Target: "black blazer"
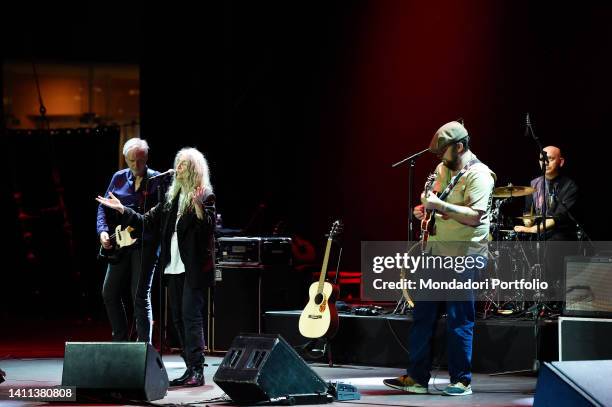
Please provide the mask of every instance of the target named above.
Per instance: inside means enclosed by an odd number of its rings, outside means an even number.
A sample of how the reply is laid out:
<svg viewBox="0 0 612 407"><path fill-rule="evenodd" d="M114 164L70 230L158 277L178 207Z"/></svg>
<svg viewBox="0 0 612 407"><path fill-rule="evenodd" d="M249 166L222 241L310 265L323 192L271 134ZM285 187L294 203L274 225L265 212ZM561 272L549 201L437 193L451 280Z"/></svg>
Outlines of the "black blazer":
<svg viewBox="0 0 612 407"><path fill-rule="evenodd" d="M191 288L200 288L212 285L214 281L214 260L215 246L214 235L216 219L215 196L208 188L204 193L203 201L204 219L198 219L194 210L186 211L180 218L177 227L178 246L181 259L185 266L186 280ZM161 250L158 265L158 269L163 273L170 260L171 239L174 231L178 209L178 195L168 209L164 202L158 204L143 215L139 214L131 209L126 207L122 217L122 224L134 227L136 232L140 232L144 221L145 232L153 233L161 244Z"/></svg>

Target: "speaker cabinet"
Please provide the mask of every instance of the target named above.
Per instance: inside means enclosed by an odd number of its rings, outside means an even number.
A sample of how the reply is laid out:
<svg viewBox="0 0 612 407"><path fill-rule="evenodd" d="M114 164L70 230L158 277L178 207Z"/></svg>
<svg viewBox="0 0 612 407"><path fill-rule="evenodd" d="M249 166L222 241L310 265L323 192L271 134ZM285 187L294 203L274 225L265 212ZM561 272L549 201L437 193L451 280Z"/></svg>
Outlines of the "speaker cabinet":
<svg viewBox="0 0 612 407"><path fill-rule="evenodd" d="M307 292L311 282L310 275L284 267L254 268L218 267L215 285L209 298L208 345L214 351L228 351L234 337L242 333L260 333L262 329L262 312L270 310L295 309L302 309L308 300Z"/></svg>
<svg viewBox="0 0 612 407"><path fill-rule="evenodd" d="M149 401L161 399L165 397L169 385L167 373L161 358L155 349L150 344L139 342L66 342L62 378L62 386L75 386L78 399L101 399L144 400Z"/></svg>
<svg viewBox="0 0 612 407"><path fill-rule="evenodd" d="M286 341L279 335L254 334L250 335L240 335L236 337L213 378L214 382L236 403L253 403L262 402L281 397L292 396L298 396L327 395L328 387L324 380L315 373Z"/></svg>
<svg viewBox="0 0 612 407"><path fill-rule="evenodd" d="M609 390L609 379L612 375L612 361L577 361L544 363L539 373L533 405L535 407L549 407L612 406L612 394Z"/></svg>
<svg viewBox="0 0 612 407"><path fill-rule="evenodd" d="M241 333L260 333L260 315L261 311L260 290L260 270L249 268L225 268L219 268L220 276L215 283L213 290L213 295L208 297L212 307L210 326L210 348L214 351L228 351L234 337Z"/></svg>
<svg viewBox="0 0 612 407"><path fill-rule="evenodd" d="M558 321L559 342L558 343L560 361L595 360L612 359L612 346L610 346L610 338L612 338L612 319L590 318L564 317L560 317Z"/></svg>

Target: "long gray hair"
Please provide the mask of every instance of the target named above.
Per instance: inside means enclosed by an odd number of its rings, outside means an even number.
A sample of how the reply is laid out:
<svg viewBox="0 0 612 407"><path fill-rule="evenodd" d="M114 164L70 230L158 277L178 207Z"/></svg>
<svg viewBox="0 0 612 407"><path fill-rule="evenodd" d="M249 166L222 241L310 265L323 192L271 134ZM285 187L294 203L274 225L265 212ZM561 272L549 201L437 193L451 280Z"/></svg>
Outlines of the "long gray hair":
<svg viewBox="0 0 612 407"><path fill-rule="evenodd" d="M174 199L182 192L184 197L179 204L179 213L183 213L188 210L194 210L192 201L195 190L199 186L206 189L212 193L212 186L210 182L210 174L207 161L203 154L195 148L182 148L176 155L174 161L175 170L181 160L187 160L186 173L186 177L180 181L174 176L171 184L166 194L166 205L170 207Z"/></svg>

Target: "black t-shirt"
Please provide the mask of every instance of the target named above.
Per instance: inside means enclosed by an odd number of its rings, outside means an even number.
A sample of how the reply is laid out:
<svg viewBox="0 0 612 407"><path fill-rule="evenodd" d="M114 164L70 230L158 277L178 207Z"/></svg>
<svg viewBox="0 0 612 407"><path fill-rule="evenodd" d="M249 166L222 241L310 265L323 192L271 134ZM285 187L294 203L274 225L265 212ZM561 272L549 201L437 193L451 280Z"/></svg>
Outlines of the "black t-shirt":
<svg viewBox="0 0 612 407"><path fill-rule="evenodd" d="M565 175L560 175L551 180L546 180L546 194L547 216L552 216L555 221L555 227L547 231L547 240L576 240L576 229L575 224L568 215L568 211L575 216L574 212L577 202L578 188L574 181ZM533 194L526 197L525 212L541 215L543 208L543 201L544 177L541 176L531 181L531 185L535 190Z"/></svg>

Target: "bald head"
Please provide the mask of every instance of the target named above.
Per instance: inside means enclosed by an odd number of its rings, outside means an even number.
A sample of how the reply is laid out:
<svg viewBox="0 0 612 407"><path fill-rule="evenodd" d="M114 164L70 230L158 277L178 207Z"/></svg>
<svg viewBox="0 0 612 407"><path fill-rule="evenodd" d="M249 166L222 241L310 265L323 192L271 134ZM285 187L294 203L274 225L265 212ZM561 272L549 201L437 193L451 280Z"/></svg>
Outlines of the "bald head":
<svg viewBox="0 0 612 407"><path fill-rule="evenodd" d="M558 147L554 146L548 146L543 149L545 151L546 151L549 156L554 155L558 157L562 157L561 151Z"/></svg>
<svg viewBox="0 0 612 407"><path fill-rule="evenodd" d="M560 173L560 169L564 164L564 159L562 155L561 151L558 147L554 146L548 146L543 149L546 154L548 158L548 163L546 167L546 171L545 175L547 179L553 179L557 177Z"/></svg>

